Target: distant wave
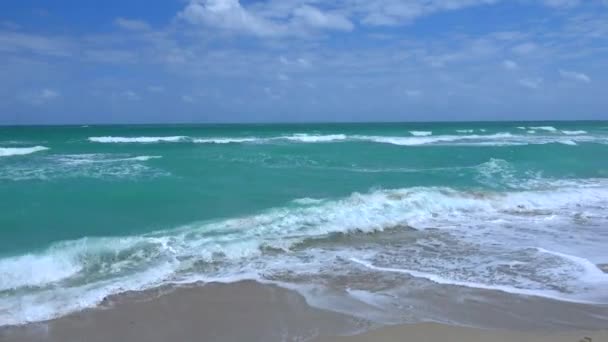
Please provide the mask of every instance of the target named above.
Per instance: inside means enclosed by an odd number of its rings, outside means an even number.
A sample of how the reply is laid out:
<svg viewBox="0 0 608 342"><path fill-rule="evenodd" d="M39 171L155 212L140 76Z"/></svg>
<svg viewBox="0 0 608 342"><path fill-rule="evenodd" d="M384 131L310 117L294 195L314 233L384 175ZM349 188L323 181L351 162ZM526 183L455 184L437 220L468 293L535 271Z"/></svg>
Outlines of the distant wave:
<svg viewBox="0 0 608 342"><path fill-rule="evenodd" d="M414 135L412 136L421 137L430 136L434 133L430 131L410 131L410 134Z"/></svg>
<svg viewBox="0 0 608 342"><path fill-rule="evenodd" d="M57 157L58 161L66 164L70 164L74 165L79 164L104 163L115 163L128 162L147 161L155 159L159 159L163 156L146 156L148 155L131 157L127 156L123 157L115 157L110 154L75 154L71 155L61 155Z"/></svg>
<svg viewBox="0 0 608 342"><path fill-rule="evenodd" d="M30 154L46 150L50 149L49 148L42 146L37 146L33 147L10 147L0 148L0 157L4 157Z"/></svg>
<svg viewBox="0 0 608 342"><path fill-rule="evenodd" d="M329 142L346 140L347 136L343 134L319 135L300 134L296 134L291 136L285 136L278 139L282 138L291 141L301 142L308 143Z"/></svg>
<svg viewBox="0 0 608 342"><path fill-rule="evenodd" d="M581 142L595 142L604 143L608 142L608 138L585 135L586 131L563 131L568 137L551 134L547 135L537 134L535 130L530 130L523 134L514 134L507 132L500 132L492 134L469 134L472 130L457 130L461 134L449 135L432 135L432 132L414 131L410 132L413 136L350 135L342 134L299 134L264 137L195 137L181 136L159 137L90 137L89 141L99 143L140 143L144 144L159 143L188 143L224 145L229 144L273 144L290 142L295 143L328 143L351 142L370 142L390 144L404 146L435 145L489 146L514 146L556 143L571 145L576 145ZM534 128L554 132L551 126Z"/></svg>
<svg viewBox="0 0 608 342"><path fill-rule="evenodd" d="M501 140L511 138L514 136L509 133L497 133L499 134L487 135L441 135L437 136L415 137L379 136L355 136L354 139L382 143L404 146L415 146L451 142L468 142L472 143L476 142L484 142L479 140L487 140L496 143L496 140Z"/></svg>
<svg viewBox="0 0 608 342"><path fill-rule="evenodd" d="M536 130L542 130L550 132L557 132L557 129L555 127L549 126L538 126L534 127L529 127L529 129Z"/></svg>
<svg viewBox="0 0 608 342"><path fill-rule="evenodd" d="M581 135L586 134L589 132L582 130L569 131L567 130L563 130L561 131L563 134L570 135Z"/></svg>
<svg viewBox="0 0 608 342"><path fill-rule="evenodd" d="M178 142L187 139L187 137L183 136L156 137L120 137L106 136L104 137L89 137L88 140L92 142L103 143L147 143L170 142Z"/></svg>
<svg viewBox="0 0 608 342"><path fill-rule="evenodd" d="M192 140L194 143L209 144L221 144L242 143L257 142L261 140L262 139L256 138L197 138Z"/></svg>

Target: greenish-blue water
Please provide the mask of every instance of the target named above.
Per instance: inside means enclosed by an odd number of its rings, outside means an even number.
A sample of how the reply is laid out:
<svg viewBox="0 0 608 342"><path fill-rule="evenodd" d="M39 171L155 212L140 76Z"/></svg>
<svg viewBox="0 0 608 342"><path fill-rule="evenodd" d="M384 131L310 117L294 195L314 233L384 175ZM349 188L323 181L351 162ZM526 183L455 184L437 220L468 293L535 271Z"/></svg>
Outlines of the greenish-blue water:
<svg viewBox="0 0 608 342"><path fill-rule="evenodd" d="M564 300L605 302L607 279L593 264L608 262L608 122L336 124L281 125L0 127L0 325L45 319L97 303L106 295L132 289L137 290L166 283L222 278L263 278L290 282L282 276L285 265L318 275L335 260L352 260L344 268L396 267L439 276L447 283L470 283ZM410 245L392 248L390 257L381 255L377 240L366 241L364 235L407 228L422 236L402 236ZM334 236L338 233L364 236L356 247ZM449 253L429 252L424 247L430 242L450 245ZM516 261L522 269L506 272L503 266ZM78 302L69 301L75 296L86 298ZM474 271L458 272L463 265ZM489 270L487 263L498 265Z"/></svg>

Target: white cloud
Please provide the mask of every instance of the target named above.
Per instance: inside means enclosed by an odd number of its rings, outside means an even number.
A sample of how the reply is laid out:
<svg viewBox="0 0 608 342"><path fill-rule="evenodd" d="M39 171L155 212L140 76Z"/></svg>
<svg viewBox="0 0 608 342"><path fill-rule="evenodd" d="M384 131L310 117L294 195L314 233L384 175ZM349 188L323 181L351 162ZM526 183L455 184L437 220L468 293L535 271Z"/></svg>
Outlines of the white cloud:
<svg viewBox="0 0 608 342"><path fill-rule="evenodd" d="M537 45L533 43L529 42L525 43L523 43L515 46L512 49L513 52L520 55L527 55L531 53L537 49Z"/></svg>
<svg viewBox="0 0 608 342"><path fill-rule="evenodd" d="M543 0L543 3L547 6L557 8L568 8L577 6L581 4L581 0Z"/></svg>
<svg viewBox="0 0 608 342"><path fill-rule="evenodd" d="M25 93L19 96L20 100L21 100L32 105L42 105L50 102L55 100L61 96L59 92L53 89L45 88L40 90L32 92Z"/></svg>
<svg viewBox="0 0 608 342"><path fill-rule="evenodd" d="M142 31L149 30L150 28L149 24L144 21L140 20L129 19L123 18L119 18L115 19L115 24L119 27L126 30L137 31Z"/></svg>
<svg viewBox="0 0 608 342"><path fill-rule="evenodd" d="M357 5L355 9L362 17L362 23L370 25L398 25L407 24L420 17L443 11L451 11L473 6L489 5L499 2L499 0L437 0L415 1L391 0L354 0Z"/></svg>
<svg viewBox="0 0 608 342"><path fill-rule="evenodd" d="M529 78L524 78L519 80L519 84L524 87L531 89L536 89L540 88L543 82L543 79L538 77L531 77Z"/></svg>
<svg viewBox="0 0 608 342"><path fill-rule="evenodd" d="M295 20L314 28L327 29L331 29L347 31L353 31L354 26L350 20L341 15L332 13L325 13L314 7L305 5L295 9L293 15Z"/></svg>
<svg viewBox="0 0 608 342"><path fill-rule="evenodd" d="M517 63L515 61L509 60L504 60L502 63L502 65L505 69L510 70L514 70L518 68L519 67Z"/></svg>
<svg viewBox="0 0 608 342"><path fill-rule="evenodd" d="M251 34L261 36L273 36L282 35L284 30L281 26L277 25L272 22L251 13L241 6L239 0L191 0L184 10L179 13L178 17L183 19L192 24L196 24L238 32Z"/></svg>
<svg viewBox="0 0 608 342"><path fill-rule="evenodd" d="M72 55L72 42L67 39L59 37L51 37L15 32L9 31L11 32L0 32L0 52L30 52L38 54L59 57L66 57Z"/></svg>
<svg viewBox="0 0 608 342"><path fill-rule="evenodd" d="M573 71L559 70L559 73L561 77L567 80L581 82L586 83L590 83L591 81L590 77L587 75L583 73Z"/></svg>

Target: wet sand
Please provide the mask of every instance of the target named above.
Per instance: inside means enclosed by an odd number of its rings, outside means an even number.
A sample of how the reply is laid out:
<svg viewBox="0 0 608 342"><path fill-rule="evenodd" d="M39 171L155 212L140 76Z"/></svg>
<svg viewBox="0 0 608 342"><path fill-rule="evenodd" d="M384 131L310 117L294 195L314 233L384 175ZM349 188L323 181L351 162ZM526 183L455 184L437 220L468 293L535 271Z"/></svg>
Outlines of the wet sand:
<svg viewBox="0 0 608 342"><path fill-rule="evenodd" d="M232 284L211 284L174 288L164 288L138 293L129 293L109 298L98 308L88 310L46 322L36 323L21 326L0 328L0 342L35 342L39 341L58 342L90 342L127 341L131 342L242 341L262 342L287 341L348 342L371 341L385 342L393 341L500 342L515 341L538 342L578 342L589 336L593 342L608 342L607 332L555 331L518 332L508 331L491 331L434 324L415 324L381 328L363 319L310 307L302 296L295 292L273 286L249 281Z"/></svg>
<svg viewBox="0 0 608 342"><path fill-rule="evenodd" d="M529 333L501 331L490 331L471 328L456 327L430 323L422 323L424 324L404 325L384 328L360 335L347 337L336 337L330 338L326 337L318 338L315 342L425 342L604 342L608 341L608 331L603 331L588 332L580 331L562 332L558 333L548 332L542 333L538 332L534 333Z"/></svg>

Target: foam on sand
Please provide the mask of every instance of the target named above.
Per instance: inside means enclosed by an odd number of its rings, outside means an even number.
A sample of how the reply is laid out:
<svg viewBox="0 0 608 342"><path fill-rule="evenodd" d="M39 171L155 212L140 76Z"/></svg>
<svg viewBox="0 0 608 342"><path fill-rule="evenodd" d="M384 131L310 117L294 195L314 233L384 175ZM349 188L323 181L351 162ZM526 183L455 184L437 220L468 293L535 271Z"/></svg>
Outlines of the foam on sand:
<svg viewBox="0 0 608 342"><path fill-rule="evenodd" d="M572 297L556 291L544 289L545 290L533 290L504 285L491 285L480 283L465 281L461 281L448 278L435 274L430 273L398 268L376 266L369 262L355 258L350 258L351 261L370 269L379 271L408 274L412 277L426 279L435 283L443 285L461 286L464 287L488 290L492 290L515 294L540 297L570 302L583 303L594 303L594 301L583 298ZM608 276L603 273L603 279L599 280L603 284L608 285ZM590 273L595 274L595 271L589 271ZM582 263L589 263L586 260ZM586 272L583 276L587 276Z"/></svg>
<svg viewBox="0 0 608 342"><path fill-rule="evenodd" d="M49 148L42 146L36 146L32 147L3 147L5 148L0 147L0 157L16 156L21 155L26 155L46 150L50 149Z"/></svg>

